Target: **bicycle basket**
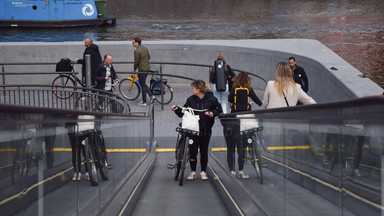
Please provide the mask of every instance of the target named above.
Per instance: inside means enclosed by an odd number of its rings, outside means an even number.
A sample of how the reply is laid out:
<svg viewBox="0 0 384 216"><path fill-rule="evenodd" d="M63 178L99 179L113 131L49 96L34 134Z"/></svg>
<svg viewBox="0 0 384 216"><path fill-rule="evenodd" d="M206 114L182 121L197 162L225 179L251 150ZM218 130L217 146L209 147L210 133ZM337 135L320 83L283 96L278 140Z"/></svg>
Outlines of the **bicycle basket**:
<svg viewBox="0 0 384 216"><path fill-rule="evenodd" d="M56 72L68 72L72 71L73 67L71 64L71 60L68 58L62 58L56 65Z"/></svg>

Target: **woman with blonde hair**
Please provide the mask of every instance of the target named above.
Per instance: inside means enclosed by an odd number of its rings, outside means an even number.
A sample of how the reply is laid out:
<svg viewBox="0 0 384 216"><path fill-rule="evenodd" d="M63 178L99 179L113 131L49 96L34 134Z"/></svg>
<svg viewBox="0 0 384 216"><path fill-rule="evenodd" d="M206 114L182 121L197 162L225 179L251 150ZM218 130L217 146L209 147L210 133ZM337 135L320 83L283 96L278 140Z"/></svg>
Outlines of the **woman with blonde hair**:
<svg viewBox="0 0 384 216"><path fill-rule="evenodd" d="M316 102L309 96L303 91L300 85L295 83L293 79L292 71L288 64L284 62L280 62L277 66L276 71L276 77L275 81L268 81L265 91L264 96L264 104L266 108L274 108L281 107L296 106L298 101L304 104L315 104Z"/></svg>

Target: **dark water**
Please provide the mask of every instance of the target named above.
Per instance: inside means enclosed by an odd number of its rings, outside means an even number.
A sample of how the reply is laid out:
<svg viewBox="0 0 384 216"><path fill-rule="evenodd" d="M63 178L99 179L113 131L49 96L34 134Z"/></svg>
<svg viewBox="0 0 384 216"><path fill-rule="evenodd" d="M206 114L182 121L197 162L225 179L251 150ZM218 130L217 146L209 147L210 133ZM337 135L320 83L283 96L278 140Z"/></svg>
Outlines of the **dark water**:
<svg viewBox="0 0 384 216"><path fill-rule="evenodd" d="M306 38L319 40L366 75L384 87L384 0L266 0L137 0L108 0L108 9L109 15L117 16L117 25L113 27L59 29L16 29L8 30L0 29L0 41L81 41L88 37L101 41L124 40L130 40L135 36L140 36L143 40L196 39L245 39Z"/></svg>

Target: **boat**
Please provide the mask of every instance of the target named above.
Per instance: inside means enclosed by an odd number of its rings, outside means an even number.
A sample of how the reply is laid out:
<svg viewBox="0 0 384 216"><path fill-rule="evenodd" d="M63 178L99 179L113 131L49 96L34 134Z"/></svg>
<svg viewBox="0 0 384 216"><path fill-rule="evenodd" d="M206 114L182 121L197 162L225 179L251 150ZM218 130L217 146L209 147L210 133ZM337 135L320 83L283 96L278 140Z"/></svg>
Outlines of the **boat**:
<svg viewBox="0 0 384 216"><path fill-rule="evenodd" d="M34 27L38 28L57 27L72 27L91 26L112 25L116 24L116 17L108 17L106 7L107 0L0 0L0 27L6 27L10 28L21 27L27 27L29 28Z"/></svg>

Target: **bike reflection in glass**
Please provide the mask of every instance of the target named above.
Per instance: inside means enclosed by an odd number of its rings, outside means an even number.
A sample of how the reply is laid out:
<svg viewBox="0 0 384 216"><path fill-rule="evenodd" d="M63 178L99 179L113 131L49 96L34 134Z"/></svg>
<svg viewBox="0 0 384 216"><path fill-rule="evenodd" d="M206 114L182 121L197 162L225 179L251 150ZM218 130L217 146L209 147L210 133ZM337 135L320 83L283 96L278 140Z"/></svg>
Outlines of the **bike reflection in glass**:
<svg viewBox="0 0 384 216"><path fill-rule="evenodd" d="M99 122L95 122L95 116L87 115L78 116L77 121L67 122L66 125L72 149L72 162L74 170L73 181L79 181L82 179L81 164L82 166L81 155L81 151L84 157L85 171L85 179L91 182L91 185L96 186L98 185L98 177L97 170L99 170L103 180L107 180L109 175L108 171L111 167L107 162L107 151L106 153L104 138L101 131Z"/></svg>

